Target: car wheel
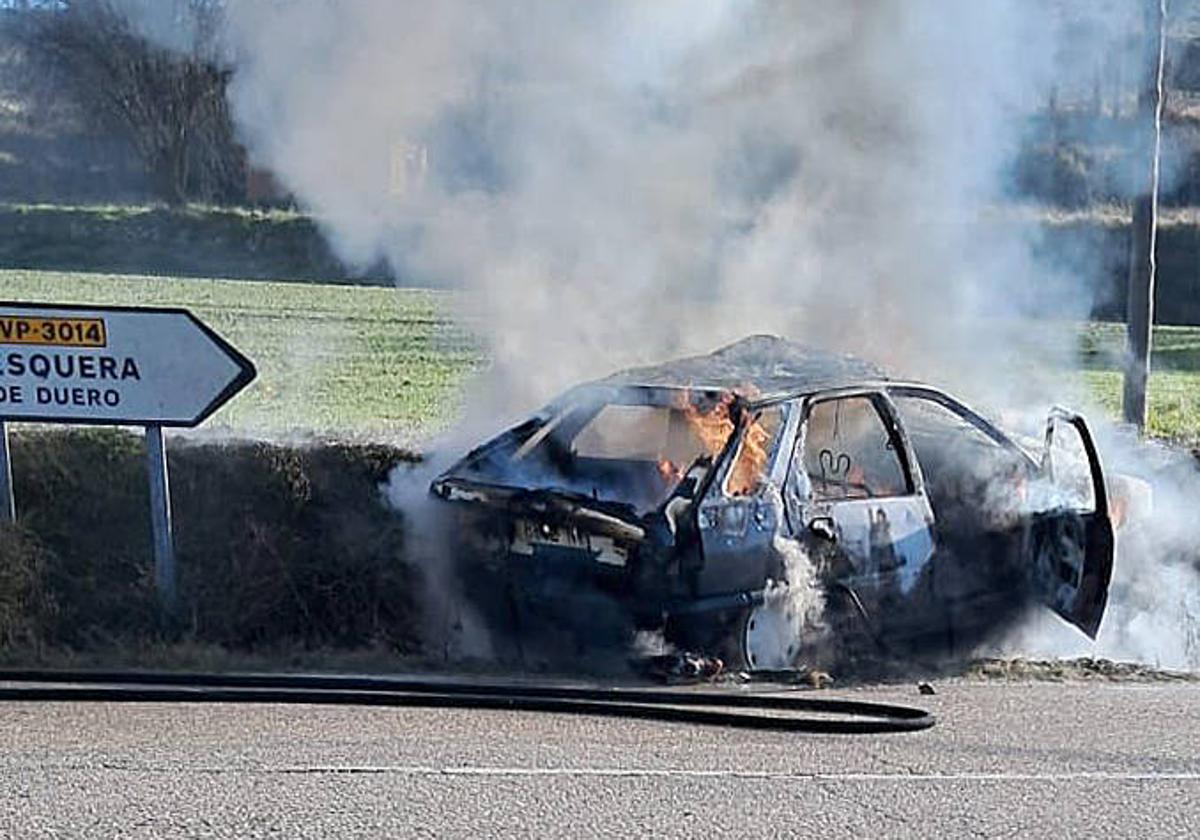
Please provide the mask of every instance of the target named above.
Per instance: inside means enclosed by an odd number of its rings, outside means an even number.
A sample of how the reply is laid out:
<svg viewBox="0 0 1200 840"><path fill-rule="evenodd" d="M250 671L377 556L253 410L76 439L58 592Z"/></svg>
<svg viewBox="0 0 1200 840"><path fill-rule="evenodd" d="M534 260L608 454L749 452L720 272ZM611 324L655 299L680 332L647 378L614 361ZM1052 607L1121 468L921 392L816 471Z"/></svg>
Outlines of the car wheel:
<svg viewBox="0 0 1200 840"><path fill-rule="evenodd" d="M788 603L776 602L731 612L680 617L668 622L667 639L680 649L716 657L722 661L725 672L786 670L794 667L800 648L800 640Z"/></svg>
<svg viewBox="0 0 1200 840"><path fill-rule="evenodd" d="M787 670L794 667L800 650L799 624L794 613L794 607L785 600L768 602L745 611L737 624L740 666L750 671L770 671Z"/></svg>

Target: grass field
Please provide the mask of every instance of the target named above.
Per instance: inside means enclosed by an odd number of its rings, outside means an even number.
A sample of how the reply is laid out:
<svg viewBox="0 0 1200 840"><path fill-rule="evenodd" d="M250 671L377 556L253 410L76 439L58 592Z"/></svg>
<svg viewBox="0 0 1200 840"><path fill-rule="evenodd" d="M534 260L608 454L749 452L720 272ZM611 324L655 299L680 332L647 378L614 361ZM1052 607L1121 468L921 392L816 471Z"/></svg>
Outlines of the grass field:
<svg viewBox="0 0 1200 840"><path fill-rule="evenodd" d="M1149 414L1148 430L1152 435L1192 444L1200 443L1200 328L1192 327L1162 326L1154 330L1152 371L1148 396ZM1089 389L1113 418L1120 415L1122 376L1117 368L1124 341L1124 326L1119 324L1091 324L1084 329L1080 338L1082 376Z"/></svg>
<svg viewBox="0 0 1200 840"><path fill-rule="evenodd" d="M0 299L73 303L183 306L193 310L257 363L261 375L254 385L205 424L211 429L273 435L290 433L375 437L410 443L445 427L455 413L462 382L484 362L478 344L451 318L449 294L427 290L216 280L178 279L0 270ZM1150 395L1150 431L1158 436L1191 443L1200 442L1200 328L1164 327L1156 329L1154 367ZM1124 335L1120 325L1091 324L1080 330L1079 345L1083 381L1114 418L1119 414L1121 377L1117 367Z"/></svg>
<svg viewBox="0 0 1200 840"><path fill-rule="evenodd" d="M461 382L480 362L480 353L467 334L451 322L447 294L424 290L217 280L203 280L0 270L0 300L91 304L181 306L191 310L255 362L260 374L255 384L206 422L206 428L276 435L293 432L381 437L409 443L443 427L453 415Z"/></svg>

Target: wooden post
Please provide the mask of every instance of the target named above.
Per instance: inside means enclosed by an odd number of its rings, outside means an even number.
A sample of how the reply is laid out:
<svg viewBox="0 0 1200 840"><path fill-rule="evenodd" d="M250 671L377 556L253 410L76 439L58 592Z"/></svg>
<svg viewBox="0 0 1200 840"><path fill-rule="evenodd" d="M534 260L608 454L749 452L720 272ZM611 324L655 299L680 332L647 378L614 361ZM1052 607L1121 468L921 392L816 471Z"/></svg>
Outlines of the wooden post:
<svg viewBox="0 0 1200 840"><path fill-rule="evenodd" d="M9 442L8 426L4 420L0 420L0 524L15 524L15 503Z"/></svg>
<svg viewBox="0 0 1200 840"><path fill-rule="evenodd" d="M1154 239L1155 212L1151 196L1142 195L1135 199L1132 222L1127 296L1127 349L1123 388L1123 417L1125 422L1144 429L1147 419L1147 395L1154 314L1154 292L1156 276Z"/></svg>
<svg viewBox="0 0 1200 840"><path fill-rule="evenodd" d="M1147 418L1147 390L1150 368L1157 268L1156 246L1163 110L1165 96L1166 0L1150 0L1154 8L1146 13L1146 35L1156 38L1155 60L1150 64L1150 78L1139 94L1138 122L1152 128L1151 142L1146 144L1150 153L1148 190L1135 200L1133 210L1127 295L1127 347L1123 394L1124 421L1144 430Z"/></svg>
<svg viewBox="0 0 1200 840"><path fill-rule="evenodd" d="M147 468L150 494L150 508L154 554L154 568L156 588L165 614L171 617L175 613L177 602L177 590L176 569L173 542L169 479L162 426L152 425L146 427Z"/></svg>

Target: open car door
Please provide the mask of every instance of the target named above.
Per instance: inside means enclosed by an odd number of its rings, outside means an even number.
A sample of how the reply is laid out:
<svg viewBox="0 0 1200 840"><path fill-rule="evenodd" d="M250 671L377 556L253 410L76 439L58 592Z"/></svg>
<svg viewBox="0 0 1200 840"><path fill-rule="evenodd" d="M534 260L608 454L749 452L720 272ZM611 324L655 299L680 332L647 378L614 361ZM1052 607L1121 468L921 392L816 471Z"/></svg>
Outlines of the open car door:
<svg viewBox="0 0 1200 840"><path fill-rule="evenodd" d="M1106 606L1114 556L1114 537L1108 509L1106 486L1096 447L1086 422L1081 415L1055 408L1048 418L1039 480L1029 488L1032 517L1030 539L1034 587L1041 599L1059 615L1092 638L1096 636Z"/></svg>

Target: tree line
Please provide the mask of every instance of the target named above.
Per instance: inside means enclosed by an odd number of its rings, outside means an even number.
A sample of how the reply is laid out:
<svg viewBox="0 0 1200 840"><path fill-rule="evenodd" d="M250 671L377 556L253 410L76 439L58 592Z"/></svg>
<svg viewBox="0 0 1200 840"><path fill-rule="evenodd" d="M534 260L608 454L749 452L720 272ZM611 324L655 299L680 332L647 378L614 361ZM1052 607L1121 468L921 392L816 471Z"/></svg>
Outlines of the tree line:
<svg viewBox="0 0 1200 840"><path fill-rule="evenodd" d="M260 192L271 194L277 188L259 173L249 171L245 151L237 142L226 95L234 71L233 60L221 42L221 24L227 0L0 0L0 72L16 73L22 94L50 109L67 110L85 135L116 138L132 151L155 197L173 207L189 202L242 203ZM1128 135L1136 115L1137 74L1117 63L1098 60L1094 84L1087 90L1052 90L1043 110L1032 116L1028 140L1014 161L1012 176L1013 197L1058 206L1081 207L1124 200L1133 145ZM1190 36L1195 29L1182 24L1171 40L1172 85L1181 95L1168 99L1168 154L1172 178L1167 203L1200 204L1200 111L1192 106L1200 92L1200 41ZM1071 0L1067 6L1086 23L1086 4ZM11 60L3 61L6 46Z"/></svg>
<svg viewBox="0 0 1200 840"><path fill-rule="evenodd" d="M5 39L14 55L6 65L21 77L16 82L34 100L72 107L85 131L110 134L126 141L146 169L156 196L173 207L191 200L216 201L239 197L245 185L245 152L236 141L226 95L233 66L222 57L218 37L223 3L219 0L0 0ZM140 4L171 28L172 39L161 43L136 26L130 13Z"/></svg>

